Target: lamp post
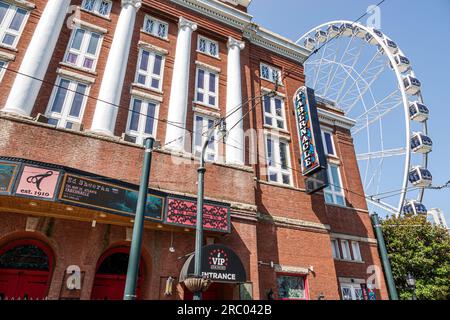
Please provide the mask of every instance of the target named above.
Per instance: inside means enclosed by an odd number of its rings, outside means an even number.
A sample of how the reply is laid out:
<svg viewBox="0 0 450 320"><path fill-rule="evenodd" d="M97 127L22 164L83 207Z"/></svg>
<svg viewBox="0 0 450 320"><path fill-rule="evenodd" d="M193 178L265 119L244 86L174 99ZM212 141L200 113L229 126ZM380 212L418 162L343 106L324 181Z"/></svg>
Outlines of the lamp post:
<svg viewBox="0 0 450 320"><path fill-rule="evenodd" d="M141 253L142 235L147 197L152 155L152 151L155 139L151 138L146 138L144 144L145 148L144 161L141 174L140 186L134 223L132 240L128 265L125 288L124 295L124 300L134 300L137 298L136 294L136 290L139 267Z"/></svg>
<svg viewBox="0 0 450 320"><path fill-rule="evenodd" d="M208 133L207 138L203 144L200 159L200 165L198 169L198 183L197 206L196 238L195 247L195 258L194 277L198 279L198 280L202 279L201 266L202 257L203 237L203 209L204 187L204 175L206 171L205 162L205 153L209 143L215 132L217 126L219 126L219 133L226 133L226 125L224 119L220 119L218 123L215 124L213 128L210 129ZM194 293L194 300L201 300L202 294L201 287L205 288L207 284L202 284L204 285L199 285Z"/></svg>
<svg viewBox="0 0 450 320"><path fill-rule="evenodd" d="M417 300L416 293L415 295L416 285L416 280L409 272L406 279L406 281L408 286L412 291L412 300Z"/></svg>

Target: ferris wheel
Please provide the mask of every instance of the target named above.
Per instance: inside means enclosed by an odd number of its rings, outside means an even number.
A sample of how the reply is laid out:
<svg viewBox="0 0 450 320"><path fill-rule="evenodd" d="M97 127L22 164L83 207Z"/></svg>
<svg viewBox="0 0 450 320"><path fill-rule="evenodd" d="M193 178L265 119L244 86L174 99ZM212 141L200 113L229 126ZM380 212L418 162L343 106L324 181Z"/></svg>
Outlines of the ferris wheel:
<svg viewBox="0 0 450 320"><path fill-rule="evenodd" d="M296 41L312 51L317 50L304 65L307 85L315 90L317 99L331 109L336 109L355 122L351 131L364 191L370 210L383 210L389 214L398 215L402 213L427 214L427 210L422 203L425 189L432 184L432 176L428 168L428 155L432 150L433 143L428 134L427 122L429 115L429 110L423 100L421 85L414 72L410 61L395 42L379 30L349 21L330 21L312 29Z"/></svg>

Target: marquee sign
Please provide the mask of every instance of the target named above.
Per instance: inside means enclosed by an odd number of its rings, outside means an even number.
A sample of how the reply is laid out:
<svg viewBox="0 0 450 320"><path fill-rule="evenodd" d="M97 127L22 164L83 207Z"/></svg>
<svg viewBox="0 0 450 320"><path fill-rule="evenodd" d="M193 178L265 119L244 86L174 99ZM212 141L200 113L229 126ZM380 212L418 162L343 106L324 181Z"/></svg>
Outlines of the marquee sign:
<svg viewBox="0 0 450 320"><path fill-rule="evenodd" d="M53 170L41 167L24 165L16 188L15 194L29 197L38 198L44 200L53 200L56 194L56 187L57 189L60 174L60 170Z"/></svg>
<svg viewBox="0 0 450 320"><path fill-rule="evenodd" d="M218 244L214 244L203 247L201 267L202 276L214 282L231 283L244 283L247 281L247 277L245 269L238 255L231 249L223 245ZM195 270L195 255L192 255L186 262L181 272L180 281L183 281L193 275Z"/></svg>
<svg viewBox="0 0 450 320"><path fill-rule="evenodd" d="M301 150L301 157L300 161L303 175L307 176L314 172L323 166L324 158L324 154L322 142L320 134L320 129L314 93L312 89L305 87L301 87L294 96L294 105L295 107L299 142Z"/></svg>
<svg viewBox="0 0 450 320"><path fill-rule="evenodd" d="M138 195L138 191L120 186L118 184L108 183L94 179L71 174L65 174L59 196L60 201L74 203L89 208L100 209L120 214L134 216L136 210ZM148 194L145 213L145 219L161 221L164 204L164 198L156 195Z"/></svg>

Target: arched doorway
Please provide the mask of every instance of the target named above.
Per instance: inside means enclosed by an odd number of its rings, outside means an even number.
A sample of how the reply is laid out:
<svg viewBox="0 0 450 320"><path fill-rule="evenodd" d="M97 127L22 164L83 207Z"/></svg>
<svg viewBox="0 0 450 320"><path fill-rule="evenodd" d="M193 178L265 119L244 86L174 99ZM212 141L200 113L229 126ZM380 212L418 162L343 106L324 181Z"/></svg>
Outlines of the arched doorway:
<svg viewBox="0 0 450 320"><path fill-rule="evenodd" d="M104 253L97 263L97 267L91 297L92 300L121 300L123 299L130 248L124 247L120 247L111 249ZM137 288L137 293L138 299L140 298L144 272L143 259L141 258Z"/></svg>
<svg viewBox="0 0 450 320"><path fill-rule="evenodd" d="M51 279L51 274L53 267L53 254L50 248L38 240L26 239L12 242L1 248L0 249L0 300L6 299L10 300L39 299L44 299L47 297Z"/></svg>

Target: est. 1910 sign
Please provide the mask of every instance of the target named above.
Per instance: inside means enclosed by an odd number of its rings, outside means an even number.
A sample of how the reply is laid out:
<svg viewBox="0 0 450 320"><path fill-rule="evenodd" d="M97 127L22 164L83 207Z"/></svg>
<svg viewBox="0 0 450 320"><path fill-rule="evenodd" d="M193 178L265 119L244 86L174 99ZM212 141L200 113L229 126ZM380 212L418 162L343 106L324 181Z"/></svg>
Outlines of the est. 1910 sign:
<svg viewBox="0 0 450 320"><path fill-rule="evenodd" d="M312 89L305 87L301 87L296 93L294 97L294 103L296 114L299 143L301 150L301 159L300 159L303 175L306 176L321 168L321 158L323 158L323 147L320 135L320 130L315 101L314 92Z"/></svg>

